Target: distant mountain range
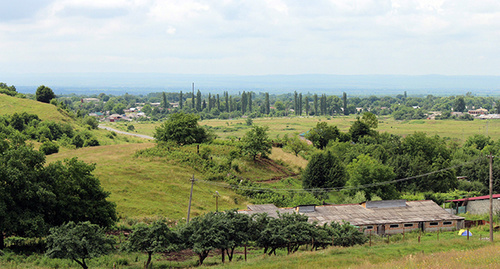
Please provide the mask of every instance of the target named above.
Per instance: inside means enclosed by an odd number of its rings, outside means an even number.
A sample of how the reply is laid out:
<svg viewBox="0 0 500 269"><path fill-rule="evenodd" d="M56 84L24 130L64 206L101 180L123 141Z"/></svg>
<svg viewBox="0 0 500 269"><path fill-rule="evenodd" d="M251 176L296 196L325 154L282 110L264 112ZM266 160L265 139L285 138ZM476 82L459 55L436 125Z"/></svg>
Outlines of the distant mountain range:
<svg viewBox="0 0 500 269"><path fill-rule="evenodd" d="M272 94L289 93L294 91L334 95L340 95L345 91L350 96L383 95L397 95L407 91L409 96L442 95L458 95L470 92L474 95L483 96L500 96L500 76L481 76L409 75L338 75L316 74L286 75L219 75L143 73L62 73L60 74L3 74L0 81L11 85L15 85L19 92L26 93L32 93L36 92L36 87L43 84L52 88L56 94L91 94L103 92L110 94L123 94L127 92L131 94L146 94L152 92L171 91L180 91L189 92L192 88L192 83L195 83L195 90L199 89L204 93L210 92L219 93L226 91L237 93L243 91L268 92Z"/></svg>

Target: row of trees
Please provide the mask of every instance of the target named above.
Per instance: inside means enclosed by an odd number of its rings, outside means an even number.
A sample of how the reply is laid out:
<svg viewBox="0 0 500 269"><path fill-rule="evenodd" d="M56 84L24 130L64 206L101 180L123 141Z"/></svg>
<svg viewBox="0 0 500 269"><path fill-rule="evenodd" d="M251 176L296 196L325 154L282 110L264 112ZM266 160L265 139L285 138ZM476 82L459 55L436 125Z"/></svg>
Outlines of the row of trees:
<svg viewBox="0 0 500 269"><path fill-rule="evenodd" d="M127 94L122 96L111 96L103 94L96 96L102 101L95 103L82 103L77 96L59 98L66 104L76 111L80 110L81 115L97 111L109 111L122 114L124 109L138 106L138 104L145 103L143 110L146 114L154 119L164 118L168 113L182 111L186 113L197 113L202 119L209 118L219 118L223 119L239 117L245 115L256 117L265 116L312 115L345 115L358 113L362 111L370 111L375 114L387 115L392 113L396 119L416 119L425 118L429 111L449 112L453 111L462 112L470 109L483 107L495 112L500 111L500 102L492 97L480 97L474 96L470 93L464 96L437 97L430 95L423 97L408 97L404 95L378 97L374 96L362 97L348 97L346 93L341 96L328 96L324 94L304 94L295 92L292 94L272 95L265 93L244 92L236 95L231 95L226 91L222 95L210 93L204 95L198 90L196 94L190 93L151 93L146 96L135 96ZM170 103L179 103L177 108L170 107ZM148 104L156 102L161 104L154 107Z"/></svg>
<svg viewBox="0 0 500 269"><path fill-rule="evenodd" d="M308 217L300 214L280 214L275 218L262 214L247 215L232 210L223 212L212 212L196 217L187 224L180 225L171 229L165 223L157 221L150 225L140 224L133 231L121 250L145 252L148 256L145 268L149 268L154 253L177 251L184 249L192 249L198 256L200 266L213 250L221 250L223 263L226 255L230 262L234 257L235 249L248 244L252 244L262 248L264 253L269 255L276 254L276 249L286 249L288 254L295 252L303 245L311 244L311 250L332 245L346 247L366 243L368 239L362 231L346 222L342 223L333 222L322 226L308 222ZM88 222L76 224L71 222L58 227L51 229L51 233L47 238L47 256L54 258L68 258L74 260L84 268L88 268L86 260L103 255L109 252L112 243L105 236L101 228Z"/></svg>

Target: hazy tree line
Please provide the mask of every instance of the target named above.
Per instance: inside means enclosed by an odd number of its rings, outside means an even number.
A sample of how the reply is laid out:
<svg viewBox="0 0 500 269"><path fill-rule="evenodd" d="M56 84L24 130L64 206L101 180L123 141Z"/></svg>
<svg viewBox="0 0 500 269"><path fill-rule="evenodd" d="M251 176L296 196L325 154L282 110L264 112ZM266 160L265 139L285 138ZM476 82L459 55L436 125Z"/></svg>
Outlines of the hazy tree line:
<svg viewBox="0 0 500 269"><path fill-rule="evenodd" d="M500 103L499 98L474 96L470 93L460 96L444 96L409 97L405 94L393 96L349 96L344 92L342 96L294 92L294 93L276 95L263 92L244 91L238 94L232 94L228 92L203 94L199 89L196 93L188 92L169 93L163 92L151 93L144 95L133 95L127 94L120 96L102 94L87 96L67 95L58 97L59 101L66 105L82 117L92 112L106 112L122 114L125 109L140 106L147 116L154 120L160 119L168 116L168 114L180 112L198 114L201 119L217 118L221 119L236 118L245 115L254 118L268 116L276 117L285 116L331 116L357 114L368 111L376 115L393 115L396 120L425 119L429 113L435 111L442 113L436 119L446 119L452 117L451 112L463 112L473 109L484 108L493 113L500 113ZM93 97L98 98L99 102L82 103L81 99L85 97ZM158 106L150 105L159 102ZM465 117L467 121L473 118Z"/></svg>

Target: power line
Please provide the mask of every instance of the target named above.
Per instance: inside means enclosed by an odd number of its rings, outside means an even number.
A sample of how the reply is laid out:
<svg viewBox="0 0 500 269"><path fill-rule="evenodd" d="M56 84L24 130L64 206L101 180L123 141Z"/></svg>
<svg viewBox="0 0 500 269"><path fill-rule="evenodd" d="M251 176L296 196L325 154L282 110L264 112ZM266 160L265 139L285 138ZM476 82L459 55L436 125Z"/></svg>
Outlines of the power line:
<svg viewBox="0 0 500 269"><path fill-rule="evenodd" d="M219 187L237 189L249 191L268 192L309 192L307 191L322 192L338 191L347 190L355 190L396 183L407 181L423 177L457 168L473 162L483 157L479 157L467 162L438 170L419 175L393 180L381 182L377 182L373 183L355 186L328 188L299 189L283 188L263 188L243 186L234 184L222 183L198 179L196 180L207 184L214 185Z"/></svg>

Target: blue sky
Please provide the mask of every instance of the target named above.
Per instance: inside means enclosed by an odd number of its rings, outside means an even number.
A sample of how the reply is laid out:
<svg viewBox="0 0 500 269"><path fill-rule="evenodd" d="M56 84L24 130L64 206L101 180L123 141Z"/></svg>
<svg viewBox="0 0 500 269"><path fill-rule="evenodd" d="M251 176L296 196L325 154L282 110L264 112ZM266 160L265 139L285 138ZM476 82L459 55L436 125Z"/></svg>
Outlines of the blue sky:
<svg viewBox="0 0 500 269"><path fill-rule="evenodd" d="M0 0L0 74L5 73L125 72L142 73L266 75L270 74L402 74L413 75L432 74L455 75L500 75L500 0L467 1L463 0L403 0L383 1L363 0L307 1L255 0L243 1L221 0L213 1L189 0Z"/></svg>

